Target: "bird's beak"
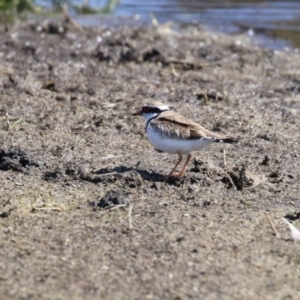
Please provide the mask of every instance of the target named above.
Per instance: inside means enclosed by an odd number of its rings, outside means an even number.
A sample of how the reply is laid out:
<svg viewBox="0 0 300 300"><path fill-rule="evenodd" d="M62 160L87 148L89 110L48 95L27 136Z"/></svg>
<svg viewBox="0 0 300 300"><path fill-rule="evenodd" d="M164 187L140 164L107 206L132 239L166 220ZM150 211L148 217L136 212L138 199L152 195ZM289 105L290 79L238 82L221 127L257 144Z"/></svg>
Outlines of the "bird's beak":
<svg viewBox="0 0 300 300"><path fill-rule="evenodd" d="M142 110L138 111L132 114L132 116L137 116L142 115L142 111L140 111Z"/></svg>

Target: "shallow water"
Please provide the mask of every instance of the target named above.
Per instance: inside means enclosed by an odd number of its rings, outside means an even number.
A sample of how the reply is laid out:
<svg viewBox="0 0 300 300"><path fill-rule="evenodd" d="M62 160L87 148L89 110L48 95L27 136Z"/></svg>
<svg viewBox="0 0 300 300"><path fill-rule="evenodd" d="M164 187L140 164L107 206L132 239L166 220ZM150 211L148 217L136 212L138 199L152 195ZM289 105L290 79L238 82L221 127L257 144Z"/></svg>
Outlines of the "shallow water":
<svg viewBox="0 0 300 300"><path fill-rule="evenodd" d="M113 14L117 16L127 16L138 15L144 22L150 22L149 14L152 13L159 22L165 22L170 20L184 22L196 22L211 29L216 30L233 33L238 33L245 32L251 35L256 35L261 43L271 48L280 49L287 47L300 47L300 1L286 1L232 0L225 1L219 0L202 1L192 0L150 0L146 1L134 0L121 0ZM95 25L99 24L100 20L99 16L91 15L82 17L77 16L80 21L89 25ZM94 7L100 7L105 5L107 1L102 0L90 0L89 4ZM79 4L83 1L77 1Z"/></svg>

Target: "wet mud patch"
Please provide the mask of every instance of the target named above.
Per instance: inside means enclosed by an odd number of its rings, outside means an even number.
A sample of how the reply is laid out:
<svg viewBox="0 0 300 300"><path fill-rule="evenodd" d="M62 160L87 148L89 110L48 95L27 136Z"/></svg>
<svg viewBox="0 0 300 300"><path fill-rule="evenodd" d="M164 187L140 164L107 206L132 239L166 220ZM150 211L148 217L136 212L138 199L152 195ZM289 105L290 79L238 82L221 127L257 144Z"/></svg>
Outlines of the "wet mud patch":
<svg viewBox="0 0 300 300"><path fill-rule="evenodd" d="M41 169L44 168L44 162L36 157L35 154L31 153L30 152L17 147L10 147L12 148L4 149L0 149L0 170L4 171L13 170L11 171L24 172L30 172L31 167L32 168L37 168Z"/></svg>
<svg viewBox="0 0 300 300"><path fill-rule="evenodd" d="M90 173L86 173L85 171L79 171L78 178L85 181L91 182L95 184L101 183L105 185L110 184L114 184L120 186L124 186L130 188L135 188L141 186L143 183L143 178L138 172L134 170L122 167L118 167L113 169L102 169L98 171Z"/></svg>
<svg viewBox="0 0 300 300"><path fill-rule="evenodd" d="M225 176L222 180L222 182L226 185L227 189L234 188L239 191L243 190L250 187L254 187L260 184L263 184L266 180L266 179L263 175L259 175L254 173L247 170L245 166L239 166L241 167L236 167L230 170L225 170L227 176Z"/></svg>
<svg viewBox="0 0 300 300"><path fill-rule="evenodd" d="M194 174L190 177L191 183L198 183L205 186L214 186L218 182L224 183L224 188L229 189L233 188L239 190L241 190L240 186L241 182L235 182L232 177L232 171L228 171L228 168L223 166L217 166L211 161L208 162L200 159L194 158L193 167L189 170Z"/></svg>

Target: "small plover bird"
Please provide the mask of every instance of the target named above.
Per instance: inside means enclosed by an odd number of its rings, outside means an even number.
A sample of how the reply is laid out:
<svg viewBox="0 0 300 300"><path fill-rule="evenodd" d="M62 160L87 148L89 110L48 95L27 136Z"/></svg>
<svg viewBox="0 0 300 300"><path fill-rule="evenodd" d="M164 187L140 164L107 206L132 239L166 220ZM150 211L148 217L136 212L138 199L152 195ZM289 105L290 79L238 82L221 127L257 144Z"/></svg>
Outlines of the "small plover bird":
<svg viewBox="0 0 300 300"><path fill-rule="evenodd" d="M166 182L171 177L180 177L185 173L187 165L192 157L191 152L194 151L199 151L216 142L230 143L236 143L237 139L231 136L210 131L190 119L179 114L173 111L167 106L159 102L155 102L152 104L143 104L142 109L132 114L133 116L142 115L146 121L146 132L151 143L158 149L165 152L179 155L179 158L173 169L165 179ZM179 173L175 173L175 170L182 160L182 155L187 155L186 161Z"/></svg>

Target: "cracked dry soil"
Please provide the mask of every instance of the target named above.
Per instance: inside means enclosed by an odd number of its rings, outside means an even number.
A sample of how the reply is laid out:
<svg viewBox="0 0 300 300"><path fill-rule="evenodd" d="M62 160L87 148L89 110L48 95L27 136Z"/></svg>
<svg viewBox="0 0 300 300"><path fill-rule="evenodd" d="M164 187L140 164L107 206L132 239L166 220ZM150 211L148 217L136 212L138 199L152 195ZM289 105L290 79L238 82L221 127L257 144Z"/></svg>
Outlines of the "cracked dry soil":
<svg viewBox="0 0 300 300"><path fill-rule="evenodd" d="M137 27L109 28L105 26L77 31L65 23L31 22L8 28L1 28L0 43L0 140L0 294L6 299L300 299L300 245L290 240L288 229L281 219L285 216L300 229L299 143L300 139L300 55L254 47L246 36L228 36L206 32L194 25L185 26L176 32L167 28ZM155 151L146 138L143 119L131 117L131 113L150 97L174 106L175 110L201 123L209 129L228 132L240 138L239 145L214 145L209 149L195 154L184 177L163 184L162 179L174 165L177 157ZM280 236L276 237L267 221L266 212L272 220Z"/></svg>

